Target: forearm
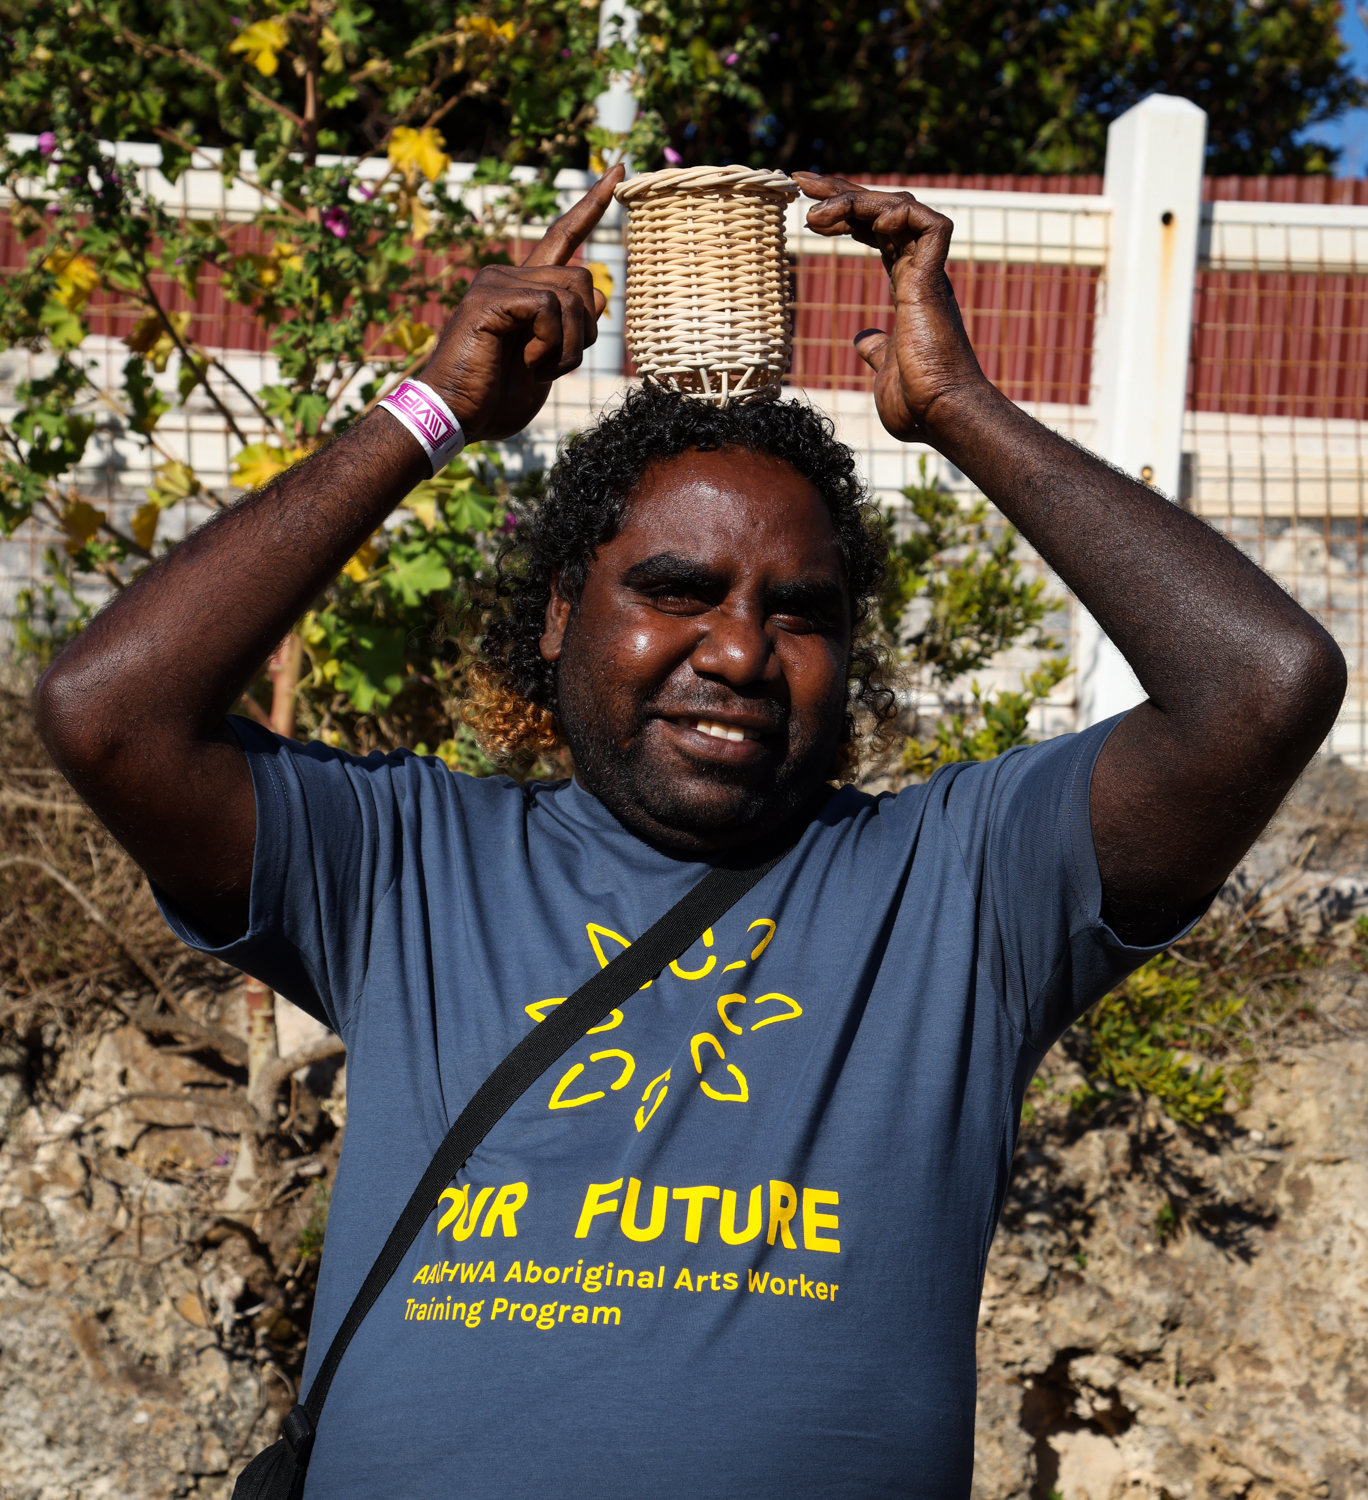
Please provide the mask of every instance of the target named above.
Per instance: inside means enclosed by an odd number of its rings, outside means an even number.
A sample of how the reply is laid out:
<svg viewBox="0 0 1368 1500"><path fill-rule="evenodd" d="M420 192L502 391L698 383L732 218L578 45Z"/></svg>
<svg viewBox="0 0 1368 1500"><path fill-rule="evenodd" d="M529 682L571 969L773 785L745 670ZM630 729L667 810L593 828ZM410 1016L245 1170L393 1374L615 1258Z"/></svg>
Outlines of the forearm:
<svg viewBox="0 0 1368 1500"><path fill-rule="evenodd" d="M151 568L98 615L48 672L36 696L40 728L58 763L89 793L93 781L119 773L119 761L134 747L205 738L220 724L259 666L349 558L411 488L428 474L428 461L414 439L387 412L377 411L326 449L213 519Z"/></svg>
<svg viewBox="0 0 1368 1500"><path fill-rule="evenodd" d="M934 444L993 500L1088 608L1131 665L1148 697L1110 738L1095 770L1091 792L1092 825L1109 920L1131 942L1161 941L1234 867L1331 728L1345 688L1344 658L1322 627L1235 547L1156 491L1129 478L1048 430L989 386L954 396L929 424Z"/></svg>
<svg viewBox="0 0 1368 1500"><path fill-rule="evenodd" d="M948 397L931 412L930 434L936 446L996 504L1090 611L1131 665L1153 705L1164 714L1226 714L1246 712L1251 699L1287 701L1286 694L1303 686L1309 658L1332 663L1338 651L1320 626L1235 546L1152 488L1133 480L1043 426L985 382ZM1328 728L1334 705L1324 703L1288 728L1312 736L1312 748Z"/></svg>

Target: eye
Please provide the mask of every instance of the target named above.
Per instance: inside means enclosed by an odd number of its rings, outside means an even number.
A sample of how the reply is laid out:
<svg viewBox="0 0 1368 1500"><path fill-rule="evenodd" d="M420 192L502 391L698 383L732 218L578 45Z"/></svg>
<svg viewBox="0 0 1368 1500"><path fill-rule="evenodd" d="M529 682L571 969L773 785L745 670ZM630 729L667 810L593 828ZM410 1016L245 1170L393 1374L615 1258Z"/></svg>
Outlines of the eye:
<svg viewBox="0 0 1368 1500"><path fill-rule="evenodd" d="M690 586L670 585L662 585L642 591L651 605L665 613L674 614L689 614L698 613L710 607L710 601Z"/></svg>
<svg viewBox="0 0 1368 1500"><path fill-rule="evenodd" d="M830 611L820 605L815 605L809 608L792 607L774 610L768 619L778 628L789 634L802 635L817 633L833 634L839 626Z"/></svg>
<svg viewBox="0 0 1368 1500"><path fill-rule="evenodd" d="M829 628L822 621L799 614L785 612L773 614L770 618L771 623L788 634L803 635Z"/></svg>

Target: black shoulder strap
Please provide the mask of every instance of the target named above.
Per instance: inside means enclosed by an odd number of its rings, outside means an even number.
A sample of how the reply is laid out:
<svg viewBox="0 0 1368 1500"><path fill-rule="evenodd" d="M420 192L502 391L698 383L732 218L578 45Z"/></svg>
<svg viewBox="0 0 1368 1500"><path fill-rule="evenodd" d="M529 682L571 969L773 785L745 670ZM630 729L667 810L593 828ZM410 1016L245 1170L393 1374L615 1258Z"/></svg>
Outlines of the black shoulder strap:
<svg viewBox="0 0 1368 1500"><path fill-rule="evenodd" d="M799 819L769 856L747 866L729 865L716 867L639 939L631 944L523 1037L483 1083L451 1127L410 1198L335 1335L301 1409L296 1405L281 1428L297 1464L305 1462L330 1385L349 1343L419 1233L446 1185L450 1182L499 1119L536 1080L575 1043L675 959L782 860L800 837L806 820Z"/></svg>

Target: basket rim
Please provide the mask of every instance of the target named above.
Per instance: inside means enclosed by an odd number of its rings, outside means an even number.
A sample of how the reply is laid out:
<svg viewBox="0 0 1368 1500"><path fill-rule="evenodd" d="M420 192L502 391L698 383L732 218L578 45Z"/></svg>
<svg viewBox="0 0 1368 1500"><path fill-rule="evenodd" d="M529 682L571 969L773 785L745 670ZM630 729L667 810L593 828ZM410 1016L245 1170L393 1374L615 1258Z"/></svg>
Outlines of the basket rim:
<svg viewBox="0 0 1368 1500"><path fill-rule="evenodd" d="M630 207L645 200L678 195L700 195L724 192L752 194L768 197L796 198L801 191L796 181L778 169L754 169L738 165L722 166L701 165L687 168L669 168L638 175L622 183L615 189L614 199Z"/></svg>

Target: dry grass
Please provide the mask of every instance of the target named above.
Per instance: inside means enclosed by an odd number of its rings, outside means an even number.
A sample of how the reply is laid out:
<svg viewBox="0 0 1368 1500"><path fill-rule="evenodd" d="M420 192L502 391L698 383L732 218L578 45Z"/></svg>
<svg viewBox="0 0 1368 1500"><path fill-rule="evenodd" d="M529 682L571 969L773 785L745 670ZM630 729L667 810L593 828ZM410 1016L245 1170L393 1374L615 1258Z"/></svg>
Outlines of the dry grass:
<svg viewBox="0 0 1368 1500"><path fill-rule="evenodd" d="M173 1182L186 1209L159 1226L155 1260L177 1259L192 1269L210 1250L219 1264L230 1250L241 1279L242 1325L226 1320L224 1350L299 1380L329 1189L341 1136L317 1099L291 1080L267 1126L259 1201L267 1207L243 1218L218 1211L241 1131L255 1123L248 1107L241 974L178 943L158 914L144 875L69 790L42 751L23 694L0 688L0 1071L23 1077L22 1106L35 1108L45 1121L65 1119L87 1084L91 1060L103 1037L135 1030L155 1050L149 1055L181 1070L195 1085L157 1094L135 1087L95 1117L65 1125L92 1174L116 1188L116 1201L127 1204L134 1180ZM220 1144L212 1165L192 1165L158 1149L155 1122L134 1153L110 1145L102 1130L114 1108L161 1104ZM110 1218L108 1253L144 1261L144 1226ZM0 1146L21 1121L4 1118L0 1091ZM0 1233L0 1270L15 1266Z"/></svg>

